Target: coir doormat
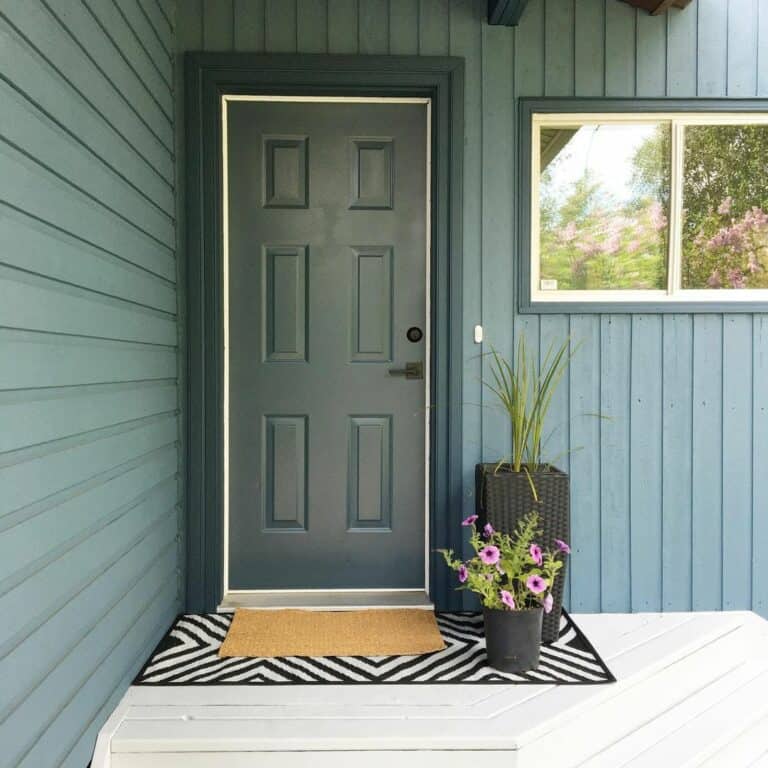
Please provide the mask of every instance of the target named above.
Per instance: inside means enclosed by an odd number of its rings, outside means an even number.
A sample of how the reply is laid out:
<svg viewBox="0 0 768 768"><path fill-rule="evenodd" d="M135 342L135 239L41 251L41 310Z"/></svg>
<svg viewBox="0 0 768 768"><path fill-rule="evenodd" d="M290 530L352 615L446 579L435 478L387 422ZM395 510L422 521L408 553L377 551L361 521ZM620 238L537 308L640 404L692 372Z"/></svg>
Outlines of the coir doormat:
<svg viewBox="0 0 768 768"><path fill-rule="evenodd" d="M372 657L427 654L444 649L445 645L432 610L408 608L387 608L356 610L300 610L296 609L254 610L242 609L236 611L225 640L219 650L219 657L245 657L260 658L357 656Z"/></svg>
<svg viewBox="0 0 768 768"><path fill-rule="evenodd" d="M519 674L500 673L487 665L482 615L475 613L443 613L437 615L438 626L446 645L443 650L416 656L340 656L309 658L292 656L273 658L220 657L219 652L232 620L232 614L181 615L176 621L135 680L133 685L295 685L352 684L553 684L571 685L608 683L616 681L601 658L570 616L563 612L558 640L554 644L542 646L540 664L537 670Z"/></svg>

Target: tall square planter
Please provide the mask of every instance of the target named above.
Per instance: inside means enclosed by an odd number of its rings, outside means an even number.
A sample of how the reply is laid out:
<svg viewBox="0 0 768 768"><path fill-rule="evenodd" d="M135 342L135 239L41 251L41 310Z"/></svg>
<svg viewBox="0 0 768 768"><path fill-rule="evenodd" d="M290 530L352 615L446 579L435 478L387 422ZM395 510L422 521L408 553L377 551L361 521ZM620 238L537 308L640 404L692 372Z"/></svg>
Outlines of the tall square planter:
<svg viewBox="0 0 768 768"><path fill-rule="evenodd" d="M497 530L511 535L516 528L519 520L535 510L539 515L543 535L542 548L547 549L554 547L554 538L570 542L569 476L553 466L546 472L533 472L529 474L536 490L538 501L533 496L528 475L524 472L512 472L508 464L502 465L496 473L494 464L477 464L475 474L476 510L481 526L489 523ZM551 590L554 602L552 611L544 616L542 628L542 642L553 643L558 636L565 576L563 567Z"/></svg>

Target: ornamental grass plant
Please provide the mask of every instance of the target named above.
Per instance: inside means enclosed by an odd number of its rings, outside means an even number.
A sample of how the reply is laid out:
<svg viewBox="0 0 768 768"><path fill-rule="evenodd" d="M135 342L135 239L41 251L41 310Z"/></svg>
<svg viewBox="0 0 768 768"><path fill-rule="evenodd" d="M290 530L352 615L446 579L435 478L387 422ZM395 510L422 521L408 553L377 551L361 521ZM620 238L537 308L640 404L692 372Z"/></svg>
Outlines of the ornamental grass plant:
<svg viewBox="0 0 768 768"><path fill-rule="evenodd" d="M482 383L496 395L510 422L512 434L512 454L500 460L496 466L497 472L507 461L511 470L515 472L531 472L546 471L549 465L543 461L543 449L546 441L544 431L547 416L553 396L567 369L568 364L577 347L571 348L571 339L567 338L560 346L550 345L540 366L537 366L535 356L528 351L525 336L520 336L514 366L494 349L489 353L492 359L490 367L491 380Z"/></svg>

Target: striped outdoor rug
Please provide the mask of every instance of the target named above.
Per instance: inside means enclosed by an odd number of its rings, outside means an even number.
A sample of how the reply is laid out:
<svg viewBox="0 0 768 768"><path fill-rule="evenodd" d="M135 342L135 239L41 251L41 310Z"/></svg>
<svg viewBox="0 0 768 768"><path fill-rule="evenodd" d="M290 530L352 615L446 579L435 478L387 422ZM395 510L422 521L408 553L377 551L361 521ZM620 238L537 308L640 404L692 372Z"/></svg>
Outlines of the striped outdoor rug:
<svg viewBox="0 0 768 768"><path fill-rule="evenodd" d="M251 658L219 658L218 652L232 620L232 614L181 615L176 621L135 680L133 685L235 685L400 684L589 684L613 682L615 678L592 646L570 617L563 611L559 638L554 644L542 646L540 668L523 674L508 674L499 672L487 666L482 615L474 613L443 613L437 615L438 625L446 644L446 649L418 656L359 656Z"/></svg>

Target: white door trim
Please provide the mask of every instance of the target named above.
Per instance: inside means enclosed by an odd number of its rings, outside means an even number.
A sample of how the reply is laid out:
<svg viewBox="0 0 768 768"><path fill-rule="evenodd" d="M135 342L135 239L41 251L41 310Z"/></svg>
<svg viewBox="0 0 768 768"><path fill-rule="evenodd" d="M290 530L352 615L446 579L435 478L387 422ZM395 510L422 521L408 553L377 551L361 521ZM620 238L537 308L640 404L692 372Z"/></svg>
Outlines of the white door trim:
<svg viewBox="0 0 768 768"><path fill-rule="evenodd" d="M420 97L361 97L222 94L221 99L222 202L223 371L223 575L223 596L218 610L231 610L236 607L317 607L321 602L327 607L376 607L412 605L421 607L430 605L429 541L430 537L430 418L431 372L431 174L432 156L431 125L432 99ZM228 163L228 103L241 101L252 102L409 104L426 104L426 163L425 318L424 402L425 406L424 588L415 589L392 589L360 590L355 588L323 590L235 590L229 588L229 319L229 226Z"/></svg>

